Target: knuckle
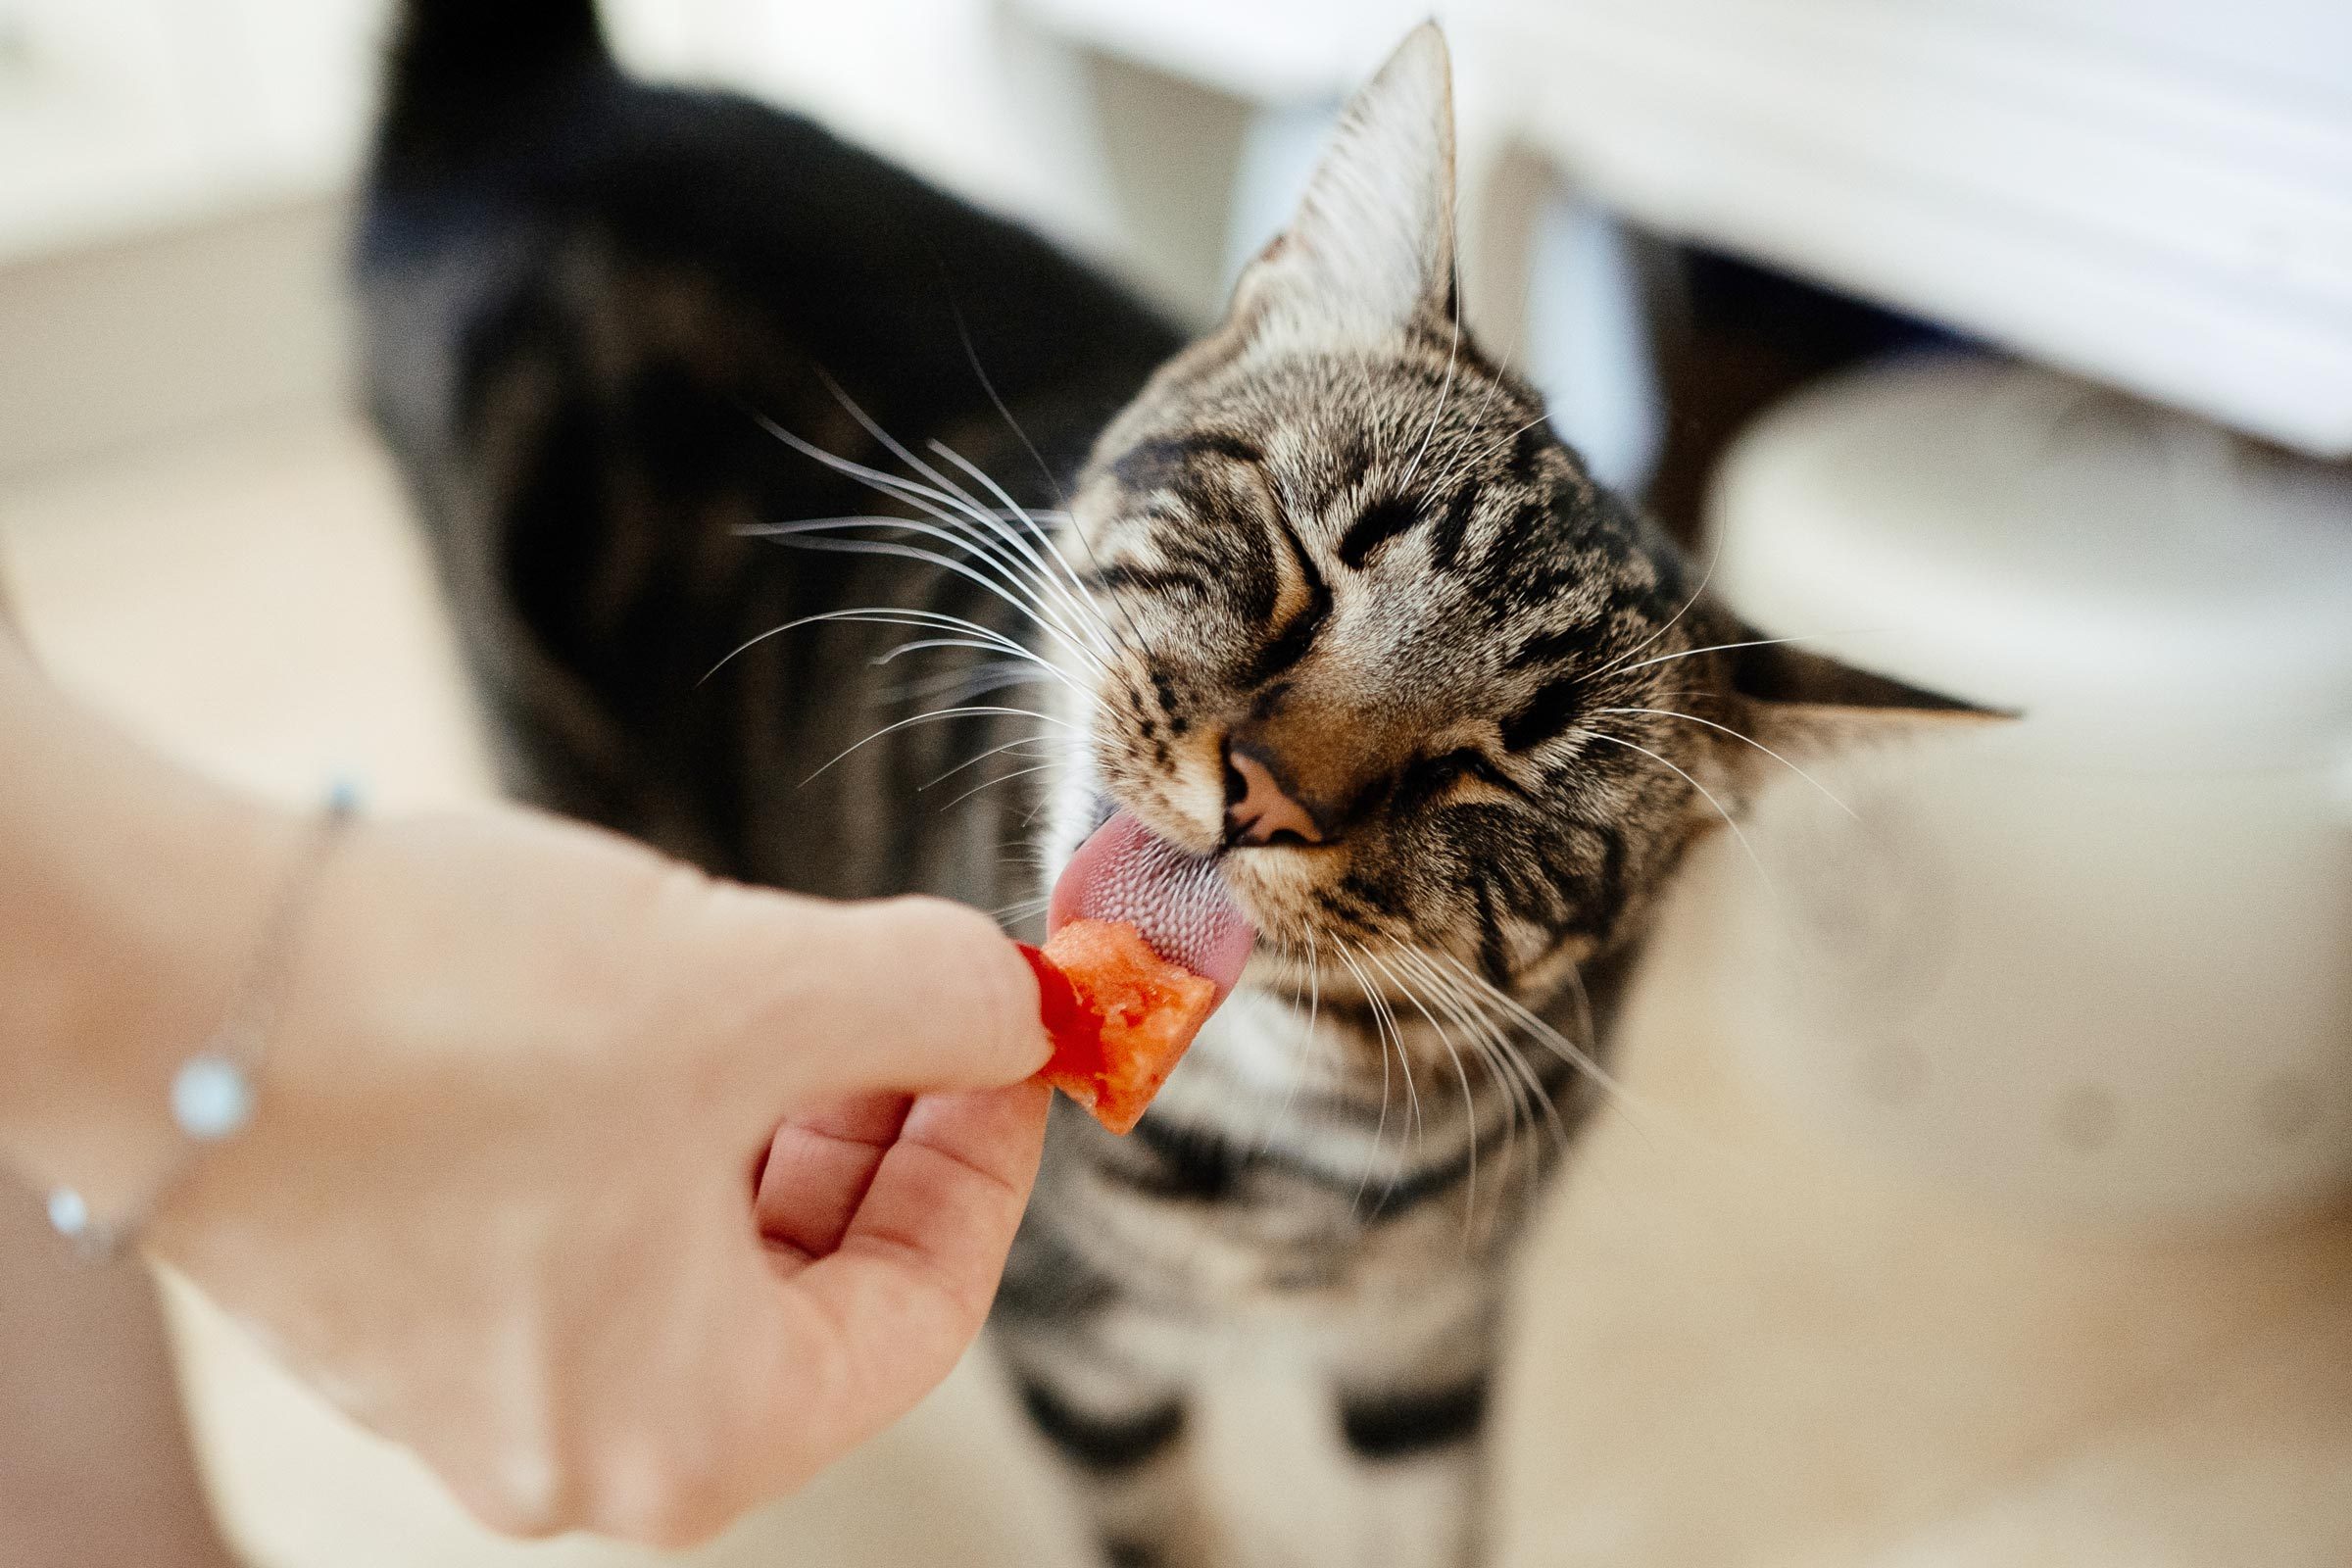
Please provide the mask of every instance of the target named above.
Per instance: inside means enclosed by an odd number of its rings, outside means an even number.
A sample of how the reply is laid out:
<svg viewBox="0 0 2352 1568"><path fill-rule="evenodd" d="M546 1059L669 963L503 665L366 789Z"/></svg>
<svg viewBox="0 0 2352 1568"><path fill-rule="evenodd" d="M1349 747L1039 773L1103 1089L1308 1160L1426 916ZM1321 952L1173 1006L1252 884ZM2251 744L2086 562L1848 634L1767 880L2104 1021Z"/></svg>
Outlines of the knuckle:
<svg viewBox="0 0 2352 1568"><path fill-rule="evenodd" d="M715 1467L688 1455L641 1453L635 1460L616 1464L608 1476L599 1512L599 1528L608 1534L655 1547L673 1550L699 1545L720 1533L731 1520L734 1511Z"/></svg>
<svg viewBox="0 0 2352 1568"><path fill-rule="evenodd" d="M498 1534L520 1539L546 1539L579 1527L582 1522L577 1492L564 1467L543 1453L517 1453L502 1456L485 1482L461 1494L468 1509Z"/></svg>

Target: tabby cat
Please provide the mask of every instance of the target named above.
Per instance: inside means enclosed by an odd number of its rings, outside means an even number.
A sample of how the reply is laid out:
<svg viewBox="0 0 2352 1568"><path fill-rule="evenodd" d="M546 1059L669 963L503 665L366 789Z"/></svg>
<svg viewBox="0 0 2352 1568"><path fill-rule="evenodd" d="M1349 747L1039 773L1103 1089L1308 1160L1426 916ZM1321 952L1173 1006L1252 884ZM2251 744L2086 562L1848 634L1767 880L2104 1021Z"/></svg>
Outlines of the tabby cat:
<svg viewBox="0 0 2352 1568"><path fill-rule="evenodd" d="M1957 705L1766 640L1711 600L1689 564L1549 431L1539 396L1463 331L1455 287L1450 88L1444 41L1424 25L1351 105L1290 227L1245 272L1224 321L1194 343L1053 248L786 116L726 95L640 86L614 70L587 0L421 0L403 22L360 244L372 404L431 530L517 789L736 876L837 897L925 889L1017 916L1114 808L1217 873L1259 934L1247 977L1131 1138L1057 1105L1040 1185L995 1312L995 1339L1033 1424L1082 1494L1109 1563L1451 1566L1477 1555L1476 1494L1503 1263L1595 1082L1590 1068L1660 893L1695 839L1743 806L1791 751Z"/></svg>

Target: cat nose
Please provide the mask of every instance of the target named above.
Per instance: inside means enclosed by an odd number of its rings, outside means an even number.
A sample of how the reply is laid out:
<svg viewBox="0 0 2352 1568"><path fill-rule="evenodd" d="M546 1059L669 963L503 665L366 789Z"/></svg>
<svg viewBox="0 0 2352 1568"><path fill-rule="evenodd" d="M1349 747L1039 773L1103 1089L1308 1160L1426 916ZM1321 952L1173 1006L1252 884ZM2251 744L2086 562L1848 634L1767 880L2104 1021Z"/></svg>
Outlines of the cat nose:
<svg viewBox="0 0 2352 1568"><path fill-rule="evenodd" d="M1324 843L1325 833L1313 814L1282 787L1268 763L1245 746L1229 744L1226 764L1226 838L1230 844L1256 847L1283 842L1283 834L1298 842L1312 845Z"/></svg>

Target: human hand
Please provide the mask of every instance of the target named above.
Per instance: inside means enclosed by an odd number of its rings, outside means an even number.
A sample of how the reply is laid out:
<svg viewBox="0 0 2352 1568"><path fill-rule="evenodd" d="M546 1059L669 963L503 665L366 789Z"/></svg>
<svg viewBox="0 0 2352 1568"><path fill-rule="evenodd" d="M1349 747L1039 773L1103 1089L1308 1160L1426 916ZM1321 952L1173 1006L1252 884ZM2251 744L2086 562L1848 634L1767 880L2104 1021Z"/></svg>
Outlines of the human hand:
<svg viewBox="0 0 2352 1568"><path fill-rule="evenodd" d="M586 1529L671 1545L705 1538L756 1503L786 1493L905 1411L947 1373L980 1327L1037 1166L1049 1091L1027 1079L1047 1055L1027 965L982 916L929 900L841 906L716 883L615 838L521 812L356 824L328 866L261 1076L262 1103L250 1130L205 1153L150 1231L151 1244L353 1416L417 1451L472 1512L509 1534Z"/></svg>

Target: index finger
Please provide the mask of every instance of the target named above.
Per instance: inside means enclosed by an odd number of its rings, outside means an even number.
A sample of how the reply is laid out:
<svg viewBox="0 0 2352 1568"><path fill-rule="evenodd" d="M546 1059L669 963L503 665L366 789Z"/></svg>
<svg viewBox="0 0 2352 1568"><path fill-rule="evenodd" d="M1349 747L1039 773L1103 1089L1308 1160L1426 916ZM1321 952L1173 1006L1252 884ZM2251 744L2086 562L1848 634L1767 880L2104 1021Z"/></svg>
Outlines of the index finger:
<svg viewBox="0 0 2352 1568"><path fill-rule="evenodd" d="M769 1004L767 1028L800 1046L775 1056L800 1104L872 1092L918 1094L999 1087L1020 1081L1041 1069L1051 1053L1039 1013L1036 980L1014 945L984 914L936 898L908 898L826 907L811 921L805 906L786 906L793 918L778 930L778 949L796 955L791 980Z"/></svg>

